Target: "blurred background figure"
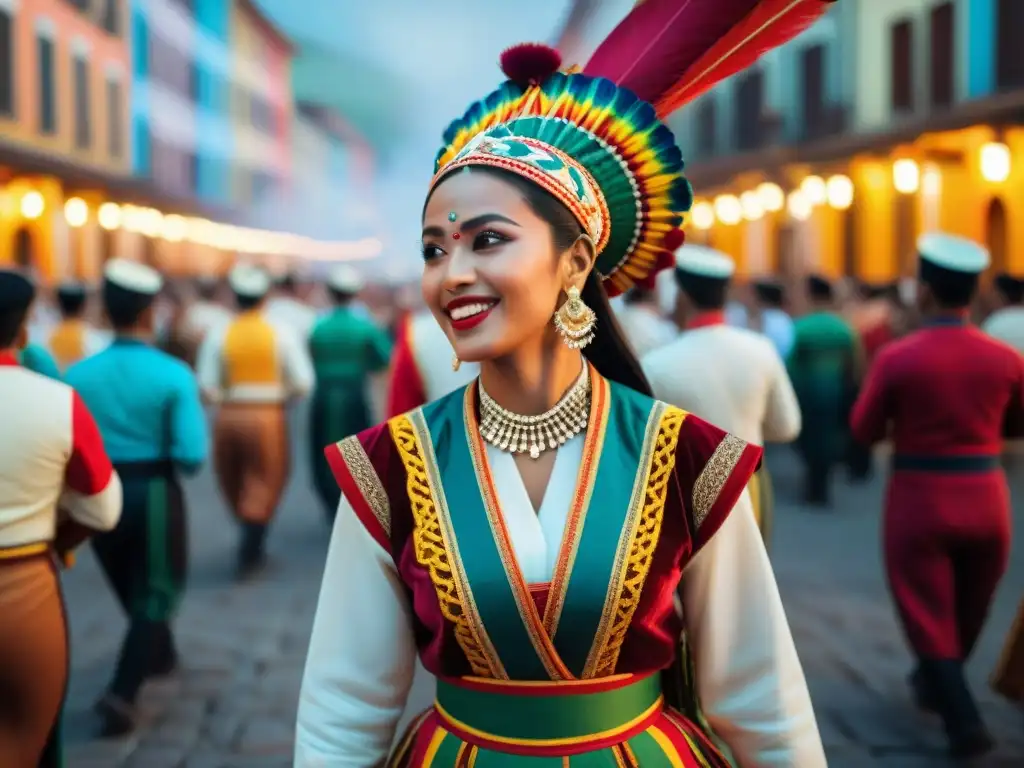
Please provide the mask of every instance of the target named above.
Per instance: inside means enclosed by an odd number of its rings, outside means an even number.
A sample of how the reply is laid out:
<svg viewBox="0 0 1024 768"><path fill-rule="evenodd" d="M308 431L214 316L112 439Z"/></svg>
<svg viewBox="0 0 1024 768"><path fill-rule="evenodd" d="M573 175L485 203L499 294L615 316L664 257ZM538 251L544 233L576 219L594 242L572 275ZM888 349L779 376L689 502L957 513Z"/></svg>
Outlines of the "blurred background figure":
<svg viewBox="0 0 1024 768"><path fill-rule="evenodd" d="M784 364L770 340L757 332L728 325L725 320L726 298L735 269L733 261L726 255L705 247L686 245L678 251L675 277L678 287L678 316L684 319L685 329L677 339L649 353L641 362L655 397L701 417L749 442L759 445L769 442L786 443L793 441L801 431L801 412ZM773 493L767 466L763 463L748 485L761 534L768 544L771 530Z"/></svg>
<svg viewBox="0 0 1024 768"><path fill-rule="evenodd" d="M989 338L968 323L980 276L990 265L989 251L968 239L933 232L917 240L920 259L918 301L924 325L921 330L882 349L851 415L853 436L867 446L892 435L894 454L883 525L885 561L890 589L918 664L909 679L919 707L940 714L953 756L974 756L989 751L994 743L968 684L964 668L979 638L1009 556L1011 517L1005 477L998 460L1003 437L1024 437L1024 361L1014 349ZM966 520L962 510L972 510Z"/></svg>
<svg viewBox="0 0 1024 768"><path fill-rule="evenodd" d="M306 300L303 282L295 272L287 272L277 282L273 296L268 299L266 307L266 316L271 322L281 324L287 327L300 339L308 339L317 318L317 312Z"/></svg>
<svg viewBox="0 0 1024 768"><path fill-rule="evenodd" d="M314 481L329 521L333 521L341 495L324 455L325 447L368 428L376 421L372 413L368 390L372 375L386 369L390 360L392 344L386 332L365 315L353 313L352 308L365 284L359 272L345 265L334 268L325 282L333 305L327 314L316 323L308 340L316 382L309 413L310 462L314 470Z"/></svg>
<svg viewBox="0 0 1024 768"><path fill-rule="evenodd" d="M50 332L48 343L49 350L60 368L64 370L80 360L95 354L103 349L110 342L106 334L102 334L85 319L89 297L85 286L76 282L66 282L57 287L56 297L61 319Z"/></svg>
<svg viewBox="0 0 1024 768"><path fill-rule="evenodd" d="M616 317L639 359L649 352L663 346L673 340L678 332L677 328L661 314L657 290L635 287L624 295L621 306L616 312Z"/></svg>
<svg viewBox="0 0 1024 768"><path fill-rule="evenodd" d="M234 313L223 304L220 296L222 285L218 278L208 275L201 275L194 280L195 297L184 310L181 333L186 349L186 358L194 367L200 346L207 335L214 331L219 332L231 322Z"/></svg>
<svg viewBox="0 0 1024 768"><path fill-rule="evenodd" d="M785 287L776 279L761 279L754 282L756 326L773 344L782 360L786 360L792 351L795 333L793 320L786 308Z"/></svg>
<svg viewBox="0 0 1024 768"><path fill-rule="evenodd" d="M1024 355L1024 280L1002 272L993 282L994 310L983 323L982 328L987 334L1009 345Z"/></svg>
<svg viewBox="0 0 1024 768"><path fill-rule="evenodd" d="M832 283L823 277L811 275L806 282L809 311L795 321L793 347L788 360L789 372L803 413L803 427L798 442L805 469L805 500L810 504L821 507L830 507L832 471L837 462L844 460L848 442L847 419L862 369L860 346L853 330L835 310Z"/></svg>
<svg viewBox="0 0 1024 768"><path fill-rule="evenodd" d="M272 323L265 315L266 298L271 288L270 277L264 269L242 263L233 268L228 279L239 313L227 326L207 333L199 350L196 368L199 385L206 401L217 405L213 438L213 456L220 489L241 528L236 569L240 578L252 577L265 563L267 534L291 474L292 460L288 416L290 401L308 394L314 386L314 374L306 345L289 327Z"/></svg>

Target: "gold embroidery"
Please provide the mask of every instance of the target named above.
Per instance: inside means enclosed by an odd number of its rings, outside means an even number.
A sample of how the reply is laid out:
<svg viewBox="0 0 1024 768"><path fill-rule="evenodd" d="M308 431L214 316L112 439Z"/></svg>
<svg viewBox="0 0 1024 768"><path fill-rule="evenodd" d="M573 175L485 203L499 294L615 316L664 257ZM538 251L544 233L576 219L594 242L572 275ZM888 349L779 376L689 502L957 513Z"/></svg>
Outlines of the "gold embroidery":
<svg viewBox="0 0 1024 768"><path fill-rule="evenodd" d="M542 621L511 547L509 536L486 458L486 451L476 418L475 384L466 389L463 411L465 431L474 471L494 541L500 557L505 575L513 594L521 619L537 655L549 676L554 680L574 679L571 672L565 667L544 628Z"/></svg>
<svg viewBox="0 0 1024 768"><path fill-rule="evenodd" d="M692 499L692 514L695 531L699 528L713 507L721 491L731 474L748 444L734 435L727 434L718 445L694 484Z"/></svg>
<svg viewBox="0 0 1024 768"><path fill-rule="evenodd" d="M417 562L428 571L436 592L442 615L454 625L454 634L475 675L491 678L504 676L502 670L493 669L480 637L465 608L466 598L455 576L432 488L430 484L423 450L409 416L401 416L388 423L390 431L407 473L407 491L414 519L413 542Z"/></svg>
<svg viewBox="0 0 1024 768"><path fill-rule="evenodd" d="M615 571L616 583L609 591L609 597L599 631L584 671L584 678L598 678L613 674L628 630L638 606L643 587L648 575L660 534L669 479L674 471L680 430L688 413L678 408L659 404L652 413L648 425L641 462L643 482L635 487L623 538L620 542Z"/></svg>
<svg viewBox="0 0 1024 768"><path fill-rule="evenodd" d="M391 517L389 501L386 492L363 447L357 437L351 435L336 444L357 487L387 536L391 536Z"/></svg>

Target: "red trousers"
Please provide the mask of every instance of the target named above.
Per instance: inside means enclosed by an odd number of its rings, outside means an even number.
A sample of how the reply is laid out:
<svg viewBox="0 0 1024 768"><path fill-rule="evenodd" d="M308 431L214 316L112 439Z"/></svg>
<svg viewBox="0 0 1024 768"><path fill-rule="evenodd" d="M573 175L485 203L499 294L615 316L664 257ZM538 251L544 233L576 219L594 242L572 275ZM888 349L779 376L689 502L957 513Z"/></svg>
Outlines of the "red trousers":
<svg viewBox="0 0 1024 768"><path fill-rule="evenodd" d="M916 471L895 471L888 484L884 525L884 552L888 581L904 630L911 647L920 658L964 660L970 655L981 631L997 586L1007 566L1011 533L1009 494L1002 469L984 472L952 474Z"/></svg>

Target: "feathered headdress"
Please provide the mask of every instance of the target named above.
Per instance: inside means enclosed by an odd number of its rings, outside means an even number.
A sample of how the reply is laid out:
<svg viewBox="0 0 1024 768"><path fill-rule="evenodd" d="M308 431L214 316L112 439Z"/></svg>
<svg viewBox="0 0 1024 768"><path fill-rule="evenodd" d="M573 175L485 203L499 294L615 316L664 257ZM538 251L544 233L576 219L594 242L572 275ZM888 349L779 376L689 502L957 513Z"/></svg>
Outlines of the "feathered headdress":
<svg viewBox="0 0 1024 768"><path fill-rule="evenodd" d="M564 202L597 245L597 269L613 297L637 283L647 284L658 270L671 266L683 238L680 226L692 202L692 192L683 172L683 159L672 134L661 119L724 79L748 66L767 51L786 42L817 20L835 0L646 0L635 8L600 46L581 74L559 72L560 55L548 46L529 44L508 49L500 59L507 81L447 127L431 187L456 168L472 165L500 167L527 177Z"/></svg>

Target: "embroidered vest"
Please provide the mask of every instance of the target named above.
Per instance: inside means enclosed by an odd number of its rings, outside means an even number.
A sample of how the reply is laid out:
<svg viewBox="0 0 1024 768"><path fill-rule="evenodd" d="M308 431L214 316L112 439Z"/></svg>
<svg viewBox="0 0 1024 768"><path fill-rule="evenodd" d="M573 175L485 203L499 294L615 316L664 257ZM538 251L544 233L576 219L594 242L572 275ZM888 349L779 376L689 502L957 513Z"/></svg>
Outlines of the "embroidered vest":
<svg viewBox="0 0 1024 768"><path fill-rule="evenodd" d="M280 383L280 372L276 333L274 327L258 312L249 312L241 315L230 324L225 333L222 351L222 365L227 388L243 385L272 385Z"/></svg>
<svg viewBox="0 0 1024 768"><path fill-rule="evenodd" d="M410 594L421 657L428 670L442 677L472 676L503 680L566 680L599 678L621 673L650 673L672 665L684 623L674 604L683 567L721 525L759 464L761 450L689 414L610 382L592 370L593 403L578 480L551 584L526 584L516 562L477 425L477 384L331 446L325 451L344 494L369 533L390 554Z"/></svg>

